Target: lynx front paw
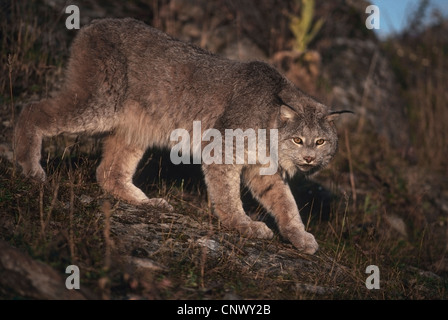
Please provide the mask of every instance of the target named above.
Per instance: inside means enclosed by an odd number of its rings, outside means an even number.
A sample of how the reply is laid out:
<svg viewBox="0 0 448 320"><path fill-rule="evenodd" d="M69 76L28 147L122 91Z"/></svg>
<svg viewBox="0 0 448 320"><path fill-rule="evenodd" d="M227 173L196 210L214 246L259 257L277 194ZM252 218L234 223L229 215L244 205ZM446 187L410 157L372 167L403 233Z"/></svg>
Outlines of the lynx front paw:
<svg viewBox="0 0 448 320"><path fill-rule="evenodd" d="M296 232L298 233L288 235L288 240L298 249L308 254L314 254L318 249L318 245L313 235L305 231L300 231L302 232Z"/></svg>
<svg viewBox="0 0 448 320"><path fill-rule="evenodd" d="M174 209L167 201L162 198L152 198L142 202L143 205L145 205L159 208L165 210L169 211L173 211Z"/></svg>
<svg viewBox="0 0 448 320"><path fill-rule="evenodd" d="M267 226L265 223L257 221L249 221L241 224L238 224L235 226L238 231L244 236L249 238L268 239L272 239L274 234L273 235L273 231L269 228Z"/></svg>

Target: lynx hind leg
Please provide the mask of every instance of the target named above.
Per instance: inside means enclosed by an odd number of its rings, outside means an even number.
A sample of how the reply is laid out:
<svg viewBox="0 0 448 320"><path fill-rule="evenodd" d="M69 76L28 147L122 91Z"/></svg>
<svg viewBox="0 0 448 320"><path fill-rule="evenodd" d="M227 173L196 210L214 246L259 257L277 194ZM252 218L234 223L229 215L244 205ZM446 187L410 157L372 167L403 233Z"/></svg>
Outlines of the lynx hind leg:
<svg viewBox="0 0 448 320"><path fill-rule="evenodd" d="M14 144L17 161L22 169L22 173L26 176L42 182L46 180L46 175L40 163L41 155L42 137L57 134L57 127L60 126L58 118L54 111L57 102L51 99L47 99L32 103L24 107L18 118L15 130L15 137Z"/></svg>
<svg viewBox="0 0 448 320"><path fill-rule="evenodd" d="M253 220L247 216L243 209L240 194L240 171L235 166L229 165L203 165L203 169L208 192L214 207L214 211L223 225L228 228L237 230L244 236L252 238L271 239L274 233L269 229L265 223Z"/></svg>
<svg viewBox="0 0 448 320"><path fill-rule="evenodd" d="M259 175L258 168L246 170L243 176L244 181L251 191L254 196L274 217L277 223L280 233L287 239L297 248L302 251L309 254L313 254L318 250L318 245L313 235L305 231L305 227L302 221L294 198L287 183L278 174L270 175Z"/></svg>
<svg viewBox="0 0 448 320"><path fill-rule="evenodd" d="M103 149L103 158L96 172L97 181L103 189L118 198L137 205L146 205L160 207L170 211L174 209L167 201L161 198L154 198L150 199L137 187L133 184L132 179L138 164L143 155L145 150L132 146L127 145L122 138L115 135L111 135L105 139Z"/></svg>

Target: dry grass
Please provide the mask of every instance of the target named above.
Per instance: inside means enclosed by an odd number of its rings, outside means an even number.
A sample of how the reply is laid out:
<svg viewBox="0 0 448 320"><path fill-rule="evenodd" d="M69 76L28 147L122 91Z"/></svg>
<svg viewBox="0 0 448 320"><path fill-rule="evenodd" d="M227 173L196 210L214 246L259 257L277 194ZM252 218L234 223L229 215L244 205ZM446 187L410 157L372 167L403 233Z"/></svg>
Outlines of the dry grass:
<svg viewBox="0 0 448 320"><path fill-rule="evenodd" d="M425 167L443 172L448 174L448 164L446 160L446 155L448 151L448 133L444 126L448 121L448 111L446 107L448 100L448 95L446 91L446 83L448 83L448 64L447 60L448 52L446 45L446 36L440 36L446 33L447 25L446 20L441 20L433 26L423 31L410 31L403 36L385 43L385 47L390 57L398 78L402 85L403 93L407 100L409 117L411 126L411 135L418 163Z"/></svg>
<svg viewBox="0 0 448 320"><path fill-rule="evenodd" d="M63 60L68 51L68 44L65 36L60 29L62 14L56 15L53 10L36 1L29 2L26 6L22 1L10 1L1 3L2 18L0 24L2 35L0 49L0 71L4 74L10 73L10 77L0 77L0 92L7 92L10 87L10 79L14 85L13 88L16 93L24 91L31 92L47 93L48 88L49 74L60 73ZM9 67L14 71L9 73ZM3 99L8 98L4 95Z"/></svg>

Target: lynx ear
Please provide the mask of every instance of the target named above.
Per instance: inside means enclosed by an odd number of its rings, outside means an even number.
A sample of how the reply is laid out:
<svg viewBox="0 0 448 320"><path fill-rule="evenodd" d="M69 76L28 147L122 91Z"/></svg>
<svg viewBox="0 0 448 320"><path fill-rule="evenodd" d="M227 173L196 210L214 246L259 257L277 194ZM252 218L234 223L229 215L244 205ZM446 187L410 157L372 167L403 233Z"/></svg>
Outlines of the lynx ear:
<svg viewBox="0 0 448 320"><path fill-rule="evenodd" d="M284 122L289 121L295 117L298 116L297 112L293 110L293 109L286 105L282 105L280 106L279 117L282 122Z"/></svg>
<svg viewBox="0 0 448 320"><path fill-rule="evenodd" d="M327 120L330 121L336 120L339 116L341 114L345 113L349 113L354 114L354 112L347 110L342 110L340 111L330 111L326 117Z"/></svg>

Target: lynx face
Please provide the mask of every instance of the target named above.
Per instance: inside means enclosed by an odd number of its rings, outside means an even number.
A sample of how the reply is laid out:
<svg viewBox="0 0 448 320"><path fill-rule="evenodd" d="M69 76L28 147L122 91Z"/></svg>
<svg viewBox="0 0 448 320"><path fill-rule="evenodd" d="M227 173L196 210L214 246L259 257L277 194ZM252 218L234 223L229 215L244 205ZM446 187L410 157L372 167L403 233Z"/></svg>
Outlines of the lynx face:
<svg viewBox="0 0 448 320"><path fill-rule="evenodd" d="M327 165L334 156L337 150L338 139L335 127L332 121L332 114L329 114L313 107L305 108L303 113L298 113L282 105L280 118L283 116L284 124L279 130L279 165L291 176L298 170L306 174L311 174L321 169Z"/></svg>

